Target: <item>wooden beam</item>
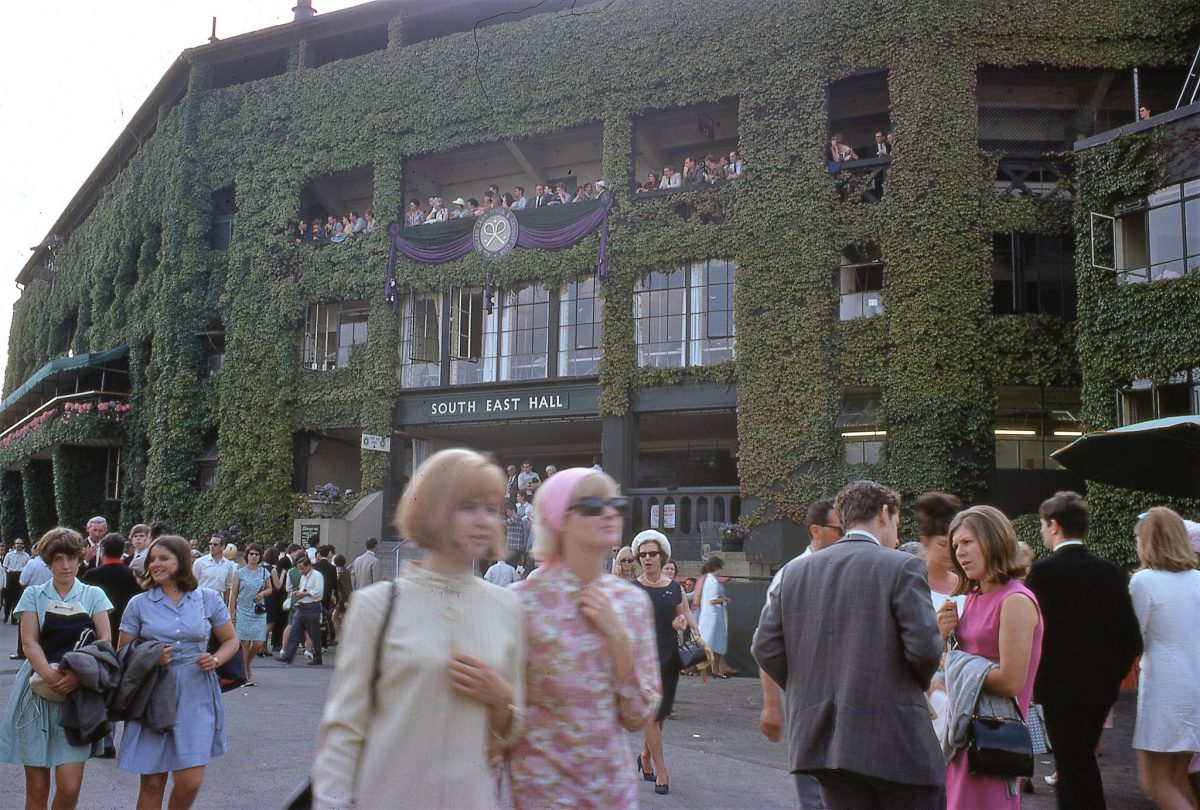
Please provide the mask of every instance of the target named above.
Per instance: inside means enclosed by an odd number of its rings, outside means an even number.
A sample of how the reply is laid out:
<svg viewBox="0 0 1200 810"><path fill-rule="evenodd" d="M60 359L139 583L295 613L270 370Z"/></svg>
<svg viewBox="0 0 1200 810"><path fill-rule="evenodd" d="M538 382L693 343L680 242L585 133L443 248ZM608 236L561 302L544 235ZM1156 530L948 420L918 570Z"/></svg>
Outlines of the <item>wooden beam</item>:
<svg viewBox="0 0 1200 810"><path fill-rule="evenodd" d="M505 139L504 144L527 175L529 186L528 194L532 194L534 186L541 184L548 180L549 176L536 160L530 157L522 147L511 139Z"/></svg>

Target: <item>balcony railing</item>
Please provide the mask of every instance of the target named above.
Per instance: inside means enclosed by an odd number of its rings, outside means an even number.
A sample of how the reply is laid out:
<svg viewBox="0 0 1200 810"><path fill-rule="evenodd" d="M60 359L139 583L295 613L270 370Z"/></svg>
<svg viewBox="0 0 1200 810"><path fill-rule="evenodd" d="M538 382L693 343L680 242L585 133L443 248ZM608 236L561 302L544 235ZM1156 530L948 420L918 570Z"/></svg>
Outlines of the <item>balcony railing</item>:
<svg viewBox="0 0 1200 810"><path fill-rule="evenodd" d="M1054 161L1043 158L1029 158L1001 157L997 167L997 176L994 182L995 193L1002 198L1070 199L1073 193L1068 179L1064 176L1061 166Z"/></svg>
<svg viewBox="0 0 1200 810"><path fill-rule="evenodd" d="M707 544L714 550L719 549L720 540L717 528L720 524L736 522L741 513L741 498L739 487L694 487L686 489L644 488L630 489L628 494L631 499L631 527L634 534L650 527L664 533L672 544L672 556L678 559L697 560L701 558L702 545Z"/></svg>
<svg viewBox="0 0 1200 810"><path fill-rule="evenodd" d="M830 173L838 182L838 187L844 200L859 199L863 202L872 203L880 202L884 193L887 174L893 160L887 155L837 163L831 162L828 166Z"/></svg>

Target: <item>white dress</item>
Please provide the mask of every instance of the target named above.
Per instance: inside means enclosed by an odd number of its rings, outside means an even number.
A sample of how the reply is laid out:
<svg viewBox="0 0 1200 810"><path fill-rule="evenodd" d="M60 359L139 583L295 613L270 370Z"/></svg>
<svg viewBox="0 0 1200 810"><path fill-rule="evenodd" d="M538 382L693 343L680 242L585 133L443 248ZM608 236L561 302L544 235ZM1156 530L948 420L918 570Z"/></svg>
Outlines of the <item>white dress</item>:
<svg viewBox="0 0 1200 810"><path fill-rule="evenodd" d="M1157 752L1200 752L1200 635L1194 628L1200 613L1200 571L1171 572L1146 568L1134 574L1129 585L1133 604L1142 632L1144 643L1133 745L1135 749Z"/></svg>
<svg viewBox="0 0 1200 810"><path fill-rule="evenodd" d="M700 603L697 616L697 626L701 636L714 654L725 655L728 645L728 620L725 604L712 605L709 600L723 598L725 594L724 586L716 576L710 573L706 575L703 584Z"/></svg>

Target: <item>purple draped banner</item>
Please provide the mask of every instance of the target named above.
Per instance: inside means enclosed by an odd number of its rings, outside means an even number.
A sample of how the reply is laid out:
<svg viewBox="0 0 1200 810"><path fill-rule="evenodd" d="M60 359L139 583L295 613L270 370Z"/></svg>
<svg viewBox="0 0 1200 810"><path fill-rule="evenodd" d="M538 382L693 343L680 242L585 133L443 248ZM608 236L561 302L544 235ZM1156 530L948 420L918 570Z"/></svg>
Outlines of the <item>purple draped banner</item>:
<svg viewBox="0 0 1200 810"><path fill-rule="evenodd" d="M535 228L519 223L516 247L545 250L558 250L573 246L599 227L600 231L597 276L602 283L608 282L607 246L608 236L608 214L612 205L612 196L606 192L603 205L589 212L574 222L554 228ZM388 227L391 240L385 287L385 298L395 309L398 305L395 278L396 254L421 263L436 264L456 260L469 254L473 248L473 230L440 244L421 244L404 238L398 222Z"/></svg>

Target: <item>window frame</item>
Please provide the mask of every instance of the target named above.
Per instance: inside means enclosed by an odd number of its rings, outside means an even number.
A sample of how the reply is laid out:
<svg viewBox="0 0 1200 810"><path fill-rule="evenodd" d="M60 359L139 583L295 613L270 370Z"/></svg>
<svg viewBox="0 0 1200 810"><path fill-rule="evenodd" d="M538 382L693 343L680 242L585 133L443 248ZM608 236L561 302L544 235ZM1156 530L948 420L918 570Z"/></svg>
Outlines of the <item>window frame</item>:
<svg viewBox="0 0 1200 810"><path fill-rule="evenodd" d="M634 293L633 310L638 367L674 368L712 365L736 359L736 325L734 303L737 267L733 259L710 258L666 270L653 271L643 275ZM708 334L710 303L714 298L710 286L710 272L715 265L722 265L730 275L716 284L727 291L725 307L717 311L724 314L730 335L712 336Z"/></svg>
<svg viewBox="0 0 1200 810"><path fill-rule="evenodd" d="M371 304L363 298L349 301L323 302L311 302L306 305L301 345L301 365L304 369L314 371L328 371L349 367L355 346L366 346L369 340L368 322ZM341 346L342 318L344 313L366 314L366 318L362 322L365 337L360 341L352 341L345 346Z"/></svg>
<svg viewBox="0 0 1200 810"><path fill-rule="evenodd" d="M1200 178L1193 178L1164 186L1139 200L1134 210L1117 214L1113 221L1113 262L1118 284L1124 285L1180 278L1200 271ZM1177 231L1172 235L1177 239L1180 255L1156 261L1155 251L1156 237L1155 219L1159 214L1169 216L1171 208L1178 208ZM1189 211L1194 215L1193 227L1189 227ZM1160 228L1159 234L1168 234L1168 228Z"/></svg>

